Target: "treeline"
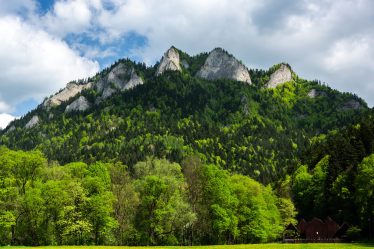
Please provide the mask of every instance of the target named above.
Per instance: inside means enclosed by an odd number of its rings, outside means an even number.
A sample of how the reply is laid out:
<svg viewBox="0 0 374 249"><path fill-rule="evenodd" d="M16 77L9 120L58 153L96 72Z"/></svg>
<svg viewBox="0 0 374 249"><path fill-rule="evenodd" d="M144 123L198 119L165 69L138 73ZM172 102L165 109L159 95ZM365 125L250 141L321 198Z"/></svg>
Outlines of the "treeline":
<svg viewBox="0 0 374 249"><path fill-rule="evenodd" d="M260 78L262 81L251 86L238 82L227 80L209 81L193 77L187 72L168 72L158 77L150 76L151 69L142 69L141 64L135 67L146 76L144 84L124 93L117 93L97 104L85 112L65 113L65 108L73 99L49 110L39 108L20 120L15 121L13 129L6 130L0 137L0 143L12 149L32 150L38 148L51 161L58 161L61 165L78 160L89 164L96 161L118 161L131 167L139 161L143 161L149 156L163 158L180 163L188 154L201 154L207 162L229 170L250 176L263 184L267 184L280 179L295 169L302 151L310 145L309 139L313 136L335 128L349 125L366 110L363 102L361 110L339 110L345 103L355 98L353 95L340 93L315 82L308 82L298 78L275 89L265 89L260 86L270 78L266 72L253 73L253 80ZM99 95L93 88L82 93L92 104ZM38 115L40 122L31 129L23 128L34 115ZM311 89L318 89L321 95L311 99L308 94ZM130 64L129 60L120 63ZM196 59L196 63L204 60Z"/></svg>
<svg viewBox="0 0 374 249"><path fill-rule="evenodd" d="M89 165L82 162L69 163L65 165L49 164L39 151L13 151L1 146L0 151L0 245L7 245L180 245L201 244L248 243L273 241L279 238L285 224L293 220L295 213L292 203L287 199L277 197L270 186L264 186L252 179L243 175L231 174L215 165L203 163L199 158L194 156L186 158L181 165L164 159L149 158L145 161L138 162L130 173L125 165L96 162Z"/></svg>
<svg viewBox="0 0 374 249"><path fill-rule="evenodd" d="M374 219L374 116L372 110L359 122L355 125L337 132L331 132L327 135L323 135L314 139L313 145L304 155L302 160L304 165L302 165L293 173L293 184L292 191L294 195L294 200L299 212L300 217L308 218L317 217L325 217L328 215L340 223L345 222L358 228L363 236L370 237L373 235Z"/></svg>
<svg viewBox="0 0 374 249"><path fill-rule="evenodd" d="M39 150L43 153L2 150L1 159L2 174L1 205L1 231L4 244L197 244L263 242L277 239L282 226L291 222L296 212L289 198L293 197L299 211L299 218L332 216L336 221L353 223L367 233L373 220L370 210L372 202L358 200L361 175L369 175L358 170L363 159L373 153L374 130L372 117L342 132L337 131L357 122L362 117L371 116L364 101L349 93L341 93L317 82L306 81L293 74L293 80L273 89L263 88L274 69L251 71L252 85L223 79L210 81L193 77L205 60L206 53L192 58L182 52L181 57L191 66L179 72L165 72L162 76L154 77L156 68L134 63L129 60L121 60L89 80L96 82L119 63L134 67L145 83L127 91L119 92L104 100L96 101L100 95L95 89L86 90L64 103L48 110L40 106L19 120L14 120L7 129L0 132L0 144L14 150ZM82 95L93 105L88 111L65 113L65 107ZM39 117L39 124L29 129L24 127L35 114ZM27 167L31 155L38 158L30 167L40 165L33 174ZM141 162L149 167L143 174L138 173ZM154 170L156 164L160 164L169 171ZM274 195L268 184L272 184L279 198ZM199 159L193 159L190 155L198 155ZM196 171L188 175L190 167ZM178 166L179 170L169 169Z"/></svg>

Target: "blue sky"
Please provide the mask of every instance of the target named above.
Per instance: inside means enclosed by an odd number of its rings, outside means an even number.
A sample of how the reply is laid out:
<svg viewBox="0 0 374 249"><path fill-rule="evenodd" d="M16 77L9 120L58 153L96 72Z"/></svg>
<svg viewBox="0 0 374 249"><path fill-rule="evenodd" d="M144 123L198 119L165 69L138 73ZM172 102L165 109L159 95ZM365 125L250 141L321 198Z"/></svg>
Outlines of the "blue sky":
<svg viewBox="0 0 374 249"><path fill-rule="evenodd" d="M0 128L5 126L12 118L22 116L40 103L45 98L62 88L71 80L88 77L111 64L118 59L126 57L152 65L159 60L166 49L173 45L191 54L209 51L218 46L224 48L241 60L250 68L268 68L279 62L288 62L299 76L308 79L318 79L339 90L352 92L362 97L372 106L374 101L374 31L371 26L374 21L374 1L368 0L307 0L294 1L290 0L165 0L161 1L151 0L0 0L0 69L2 73L0 77Z"/></svg>
<svg viewBox="0 0 374 249"><path fill-rule="evenodd" d="M54 2L53 0L39 0L38 2L40 7L40 11L41 13L45 13L49 10L52 9Z"/></svg>

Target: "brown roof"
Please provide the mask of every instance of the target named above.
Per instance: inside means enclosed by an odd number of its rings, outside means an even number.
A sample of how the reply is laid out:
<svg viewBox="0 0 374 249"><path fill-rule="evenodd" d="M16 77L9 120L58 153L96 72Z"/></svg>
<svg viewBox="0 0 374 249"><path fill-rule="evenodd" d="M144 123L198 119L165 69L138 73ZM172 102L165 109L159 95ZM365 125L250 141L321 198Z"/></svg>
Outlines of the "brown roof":
<svg viewBox="0 0 374 249"><path fill-rule="evenodd" d="M297 227L300 232L301 237L303 237L307 239L315 240L324 239L328 239L342 236L339 234L343 234L343 231L339 232L339 226L331 217L327 217L324 222L320 219L315 217L311 221L307 222L304 220L300 220L300 221Z"/></svg>

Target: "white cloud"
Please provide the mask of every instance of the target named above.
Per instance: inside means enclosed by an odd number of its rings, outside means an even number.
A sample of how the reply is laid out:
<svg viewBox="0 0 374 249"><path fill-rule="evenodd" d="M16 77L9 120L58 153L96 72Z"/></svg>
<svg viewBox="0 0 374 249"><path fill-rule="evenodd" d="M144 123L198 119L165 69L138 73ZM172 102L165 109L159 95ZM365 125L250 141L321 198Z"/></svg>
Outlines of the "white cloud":
<svg viewBox="0 0 374 249"><path fill-rule="evenodd" d="M319 79L340 90L350 91L364 97L370 105L374 104L374 51L372 47L374 36L372 25L374 21L374 0L344 0L340 1L328 0L312 0L308 1L280 0L165 0L161 2L157 0L57 0L49 12L40 17L35 11L35 0L18 0L10 1L0 0L5 2L0 6L0 13L18 13L21 8L33 13L32 17L17 19L8 17L0 19L0 36L6 38L0 42L0 71L5 72L1 77L0 100L12 106L9 96L25 99L26 97L41 98L64 86L68 80L84 77L98 69L98 64L88 58L99 58L113 55L114 48L105 46L105 44L113 44L133 31L147 38L146 46L133 49L128 56L135 56L150 64L158 60L171 44L191 54L208 51L215 47L220 46L232 53L252 68L267 68L278 62L289 62L300 76L310 79ZM101 44L87 44L78 38L83 34L100 40ZM73 33L78 43L67 45L62 39ZM85 57L80 56L77 51Z"/></svg>
<svg viewBox="0 0 374 249"><path fill-rule="evenodd" d="M358 70L374 70L374 50L371 45L374 41L366 38L358 38L354 39L348 39L337 41L331 48L327 56L324 61L327 68L335 72L338 72L342 70L348 70L353 67ZM361 61L365 58L371 59L370 63L363 65Z"/></svg>
<svg viewBox="0 0 374 249"><path fill-rule="evenodd" d="M28 14L34 12L37 6L35 1L31 0L0 0L0 15L19 14Z"/></svg>
<svg viewBox="0 0 374 249"><path fill-rule="evenodd" d="M63 37L64 36L70 33L74 33L83 32L89 29L92 16L92 9L90 9L91 1L74 0L76 1L58 1L54 4L53 9L40 19L41 23L49 32Z"/></svg>
<svg viewBox="0 0 374 249"><path fill-rule="evenodd" d="M16 117L13 116L9 114L5 113L0 113L0 129L2 129L6 128L8 124L16 118Z"/></svg>
<svg viewBox="0 0 374 249"><path fill-rule="evenodd" d="M164 1L162 5L157 1L153 0L149 1L141 1L132 0L119 2L113 10L107 11L103 11L99 19L99 23L107 32L107 38L112 39L118 37L127 32L134 31L148 38L148 47L133 52L140 53L148 64L160 58L166 48L173 44L191 53L196 53L209 50L217 46L224 46L228 49L236 47L234 52L238 52L243 49L238 46L240 44L239 40L247 36L253 35L256 30L251 23L250 14L254 12L259 6L258 2L254 1L246 1L242 0L232 1L223 0L219 1L206 0L206 1L193 0L171 1ZM232 44L229 48L226 44Z"/></svg>
<svg viewBox="0 0 374 249"><path fill-rule="evenodd" d="M329 78L342 83L341 89L347 91L351 91L354 89L359 89L360 96L370 101L370 104L373 104L374 85L373 84L374 79L373 75L374 69L374 49L371 45L374 41L368 37L345 39L338 41L331 47L323 61L323 64L329 74ZM357 79L353 82L349 83L346 79Z"/></svg>
<svg viewBox="0 0 374 249"><path fill-rule="evenodd" d="M73 50L64 42L57 38L34 26L25 23L19 18L12 16L0 17L0 35L1 39L0 48L0 94L1 92L0 101L8 106L12 106L25 100L32 98L39 101L65 86L70 80L87 77L98 71L99 67L97 62L83 58L77 52Z"/></svg>
<svg viewBox="0 0 374 249"><path fill-rule="evenodd" d="M9 112L11 110L11 106L6 103L2 101L0 101L0 113L3 112Z"/></svg>

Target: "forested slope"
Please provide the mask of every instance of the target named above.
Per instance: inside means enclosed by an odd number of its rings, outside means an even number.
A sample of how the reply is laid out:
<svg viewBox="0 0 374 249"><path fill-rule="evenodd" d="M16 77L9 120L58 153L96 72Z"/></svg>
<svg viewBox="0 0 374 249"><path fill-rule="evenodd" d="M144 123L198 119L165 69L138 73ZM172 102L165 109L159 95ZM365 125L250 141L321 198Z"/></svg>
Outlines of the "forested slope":
<svg viewBox="0 0 374 249"><path fill-rule="evenodd" d="M187 155L198 153L208 162L215 163L223 168L246 174L265 183L271 182L284 174L297 163L301 151L309 145L309 138L336 128L340 128L350 124L366 110L366 104L359 98L350 94L338 92L316 82L310 82L299 78L293 73L292 80L272 89L265 87L267 81L279 65L275 66L268 71L251 70L252 85L225 79L209 80L195 77L196 70L206 58L206 54L191 57L181 52L181 58L187 58L190 66L181 72L167 71L161 75L155 76L156 65L150 68L126 60L120 61L88 81L97 82L119 64L123 63L134 68L144 78L144 84L122 92L118 92L99 102L101 93L94 89L85 90L60 105L47 109L40 106L20 120L15 121L10 125L1 138L1 143L9 147L27 150L38 148L52 161L56 160L61 163L81 160L86 162L103 161L119 161L130 166L150 155L179 162ZM68 112L63 110L81 95L94 104L89 110ZM28 129L24 126L36 115L40 120L36 126ZM352 102L358 104L359 108L349 106Z"/></svg>
<svg viewBox="0 0 374 249"><path fill-rule="evenodd" d="M138 245L236 243L272 241L280 237L283 227L298 218L323 217L330 215L339 222L348 222L359 227L367 234L369 227L368 219L373 220L372 185L373 121L372 112L362 99L349 93L342 93L316 81L309 81L299 78L289 65L283 63L266 70L248 70L233 56L221 49L192 56L172 47L156 65L151 67L124 58L91 78L72 82L59 92L47 98L36 108L1 131L0 141L1 149L1 192L0 208L1 244L134 244Z"/></svg>

